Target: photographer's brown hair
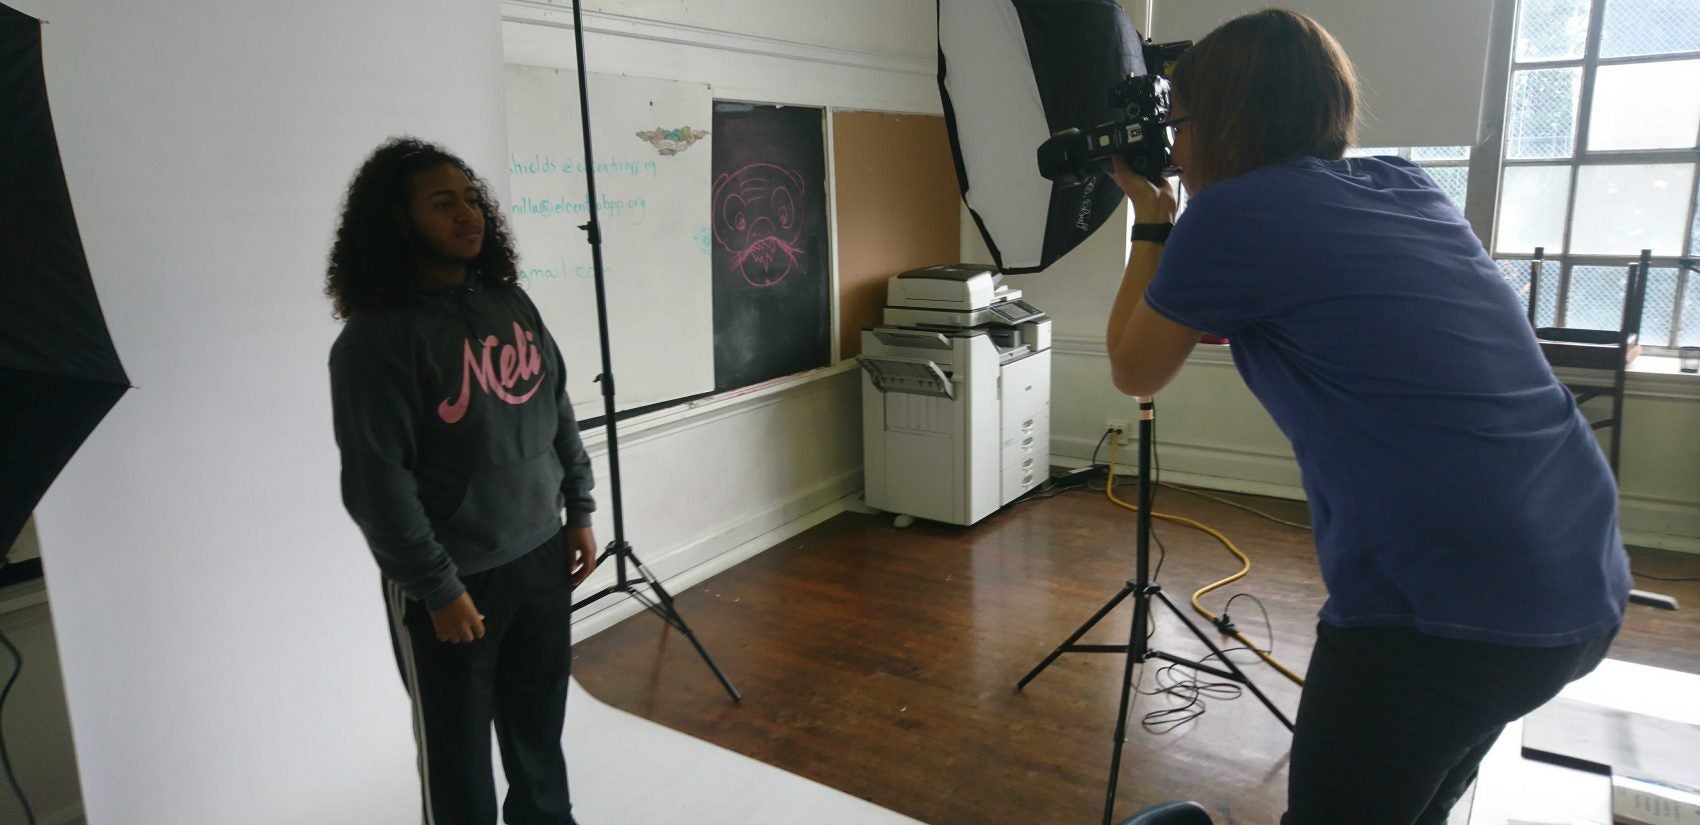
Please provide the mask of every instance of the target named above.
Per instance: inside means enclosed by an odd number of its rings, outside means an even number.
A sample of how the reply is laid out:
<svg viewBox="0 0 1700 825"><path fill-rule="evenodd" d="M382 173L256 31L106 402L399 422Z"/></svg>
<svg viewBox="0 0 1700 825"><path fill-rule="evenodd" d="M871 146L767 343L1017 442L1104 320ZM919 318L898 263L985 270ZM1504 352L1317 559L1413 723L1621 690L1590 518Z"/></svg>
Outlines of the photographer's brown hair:
<svg viewBox="0 0 1700 825"><path fill-rule="evenodd" d="M1190 171L1200 187L1266 166L1308 156L1338 160L1355 139L1358 86L1352 63L1336 40L1313 19L1286 9L1267 9L1226 22L1185 52L1176 65L1172 80L1173 92L1188 118L1182 129L1191 131L1192 149Z"/></svg>

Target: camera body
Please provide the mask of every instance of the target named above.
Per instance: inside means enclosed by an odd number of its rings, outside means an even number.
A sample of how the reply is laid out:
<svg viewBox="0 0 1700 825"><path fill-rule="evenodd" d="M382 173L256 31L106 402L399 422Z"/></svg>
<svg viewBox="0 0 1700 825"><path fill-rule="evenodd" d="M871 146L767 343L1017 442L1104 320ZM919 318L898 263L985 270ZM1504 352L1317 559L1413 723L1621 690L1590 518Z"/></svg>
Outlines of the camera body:
<svg viewBox="0 0 1700 825"><path fill-rule="evenodd" d="M1156 182L1176 172L1170 164L1172 138L1168 124L1171 104L1168 76L1181 53L1190 46L1190 42L1155 44L1147 43L1144 48L1145 65L1155 70L1151 73L1130 75L1117 81L1109 91L1108 104L1121 115L1118 119L1086 129L1072 128L1055 133L1038 148L1037 156L1040 174L1048 179L1067 184L1081 183L1097 175L1110 172L1112 158L1120 155L1132 170Z"/></svg>

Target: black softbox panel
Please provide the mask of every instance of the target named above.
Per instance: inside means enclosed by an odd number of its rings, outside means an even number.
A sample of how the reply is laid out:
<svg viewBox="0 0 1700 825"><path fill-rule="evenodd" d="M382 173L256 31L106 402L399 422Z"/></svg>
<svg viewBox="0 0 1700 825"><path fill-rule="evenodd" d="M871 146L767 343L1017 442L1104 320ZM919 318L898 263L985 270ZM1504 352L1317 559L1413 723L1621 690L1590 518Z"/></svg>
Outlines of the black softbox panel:
<svg viewBox="0 0 1700 825"><path fill-rule="evenodd" d="M1139 34L1114 0L939 0L939 84L963 198L1000 270L1010 273L1040 272L1092 234L1118 207L1124 195L1107 174L1093 176L1076 185L1056 184L1039 175L1036 148L1054 133L1069 128L1088 129L1126 116L1107 102L1112 85L1131 74L1146 74Z"/></svg>
<svg viewBox="0 0 1700 825"><path fill-rule="evenodd" d="M0 557L9 549L45 490L83 441L130 385L107 330L95 292L74 217L52 124L42 63L40 21L0 4L0 180L4 183L0 206L0 435Z"/></svg>

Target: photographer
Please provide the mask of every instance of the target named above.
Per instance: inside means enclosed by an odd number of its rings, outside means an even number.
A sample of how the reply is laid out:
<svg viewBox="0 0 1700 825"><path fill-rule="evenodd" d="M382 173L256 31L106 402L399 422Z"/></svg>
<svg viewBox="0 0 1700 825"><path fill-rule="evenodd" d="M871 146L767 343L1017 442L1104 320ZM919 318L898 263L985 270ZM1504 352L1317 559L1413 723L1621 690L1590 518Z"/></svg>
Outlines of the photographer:
<svg viewBox="0 0 1700 825"><path fill-rule="evenodd" d="M1202 332L1231 339L1234 360L1246 383L1292 442L1303 474L1328 601L1322 608L1292 747L1286 822L1443 823L1503 726L1541 705L1601 661L1619 625L1631 584L1618 530L1615 484L1590 428L1548 366L1524 318L1519 301L1449 198L1417 166L1397 158L1344 158L1356 116L1356 79L1339 44L1313 20L1290 11L1266 10L1226 23L1188 51L1173 71L1173 161L1192 200L1177 225L1174 191L1117 165L1116 176L1137 215L1131 256L1106 336L1115 385L1128 395L1153 395L1175 377Z"/></svg>

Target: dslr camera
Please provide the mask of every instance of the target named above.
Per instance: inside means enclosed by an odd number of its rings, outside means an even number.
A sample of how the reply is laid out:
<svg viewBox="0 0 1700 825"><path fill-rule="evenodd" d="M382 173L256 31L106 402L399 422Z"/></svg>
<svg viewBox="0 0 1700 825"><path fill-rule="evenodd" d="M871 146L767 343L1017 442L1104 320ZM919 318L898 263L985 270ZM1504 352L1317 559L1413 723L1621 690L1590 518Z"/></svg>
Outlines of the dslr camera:
<svg viewBox="0 0 1700 825"><path fill-rule="evenodd" d="M1187 41L1162 44L1146 43L1143 48L1145 64L1152 73L1141 75L1130 75L1117 81L1109 91L1108 104L1122 115L1119 119L1087 129L1071 128L1055 133L1038 148L1037 156L1040 174L1046 178L1063 184L1077 184L1110 171L1112 158L1119 154L1132 170L1156 182L1176 172L1170 163L1172 134L1168 125L1171 104L1168 78L1177 59L1192 43Z"/></svg>

